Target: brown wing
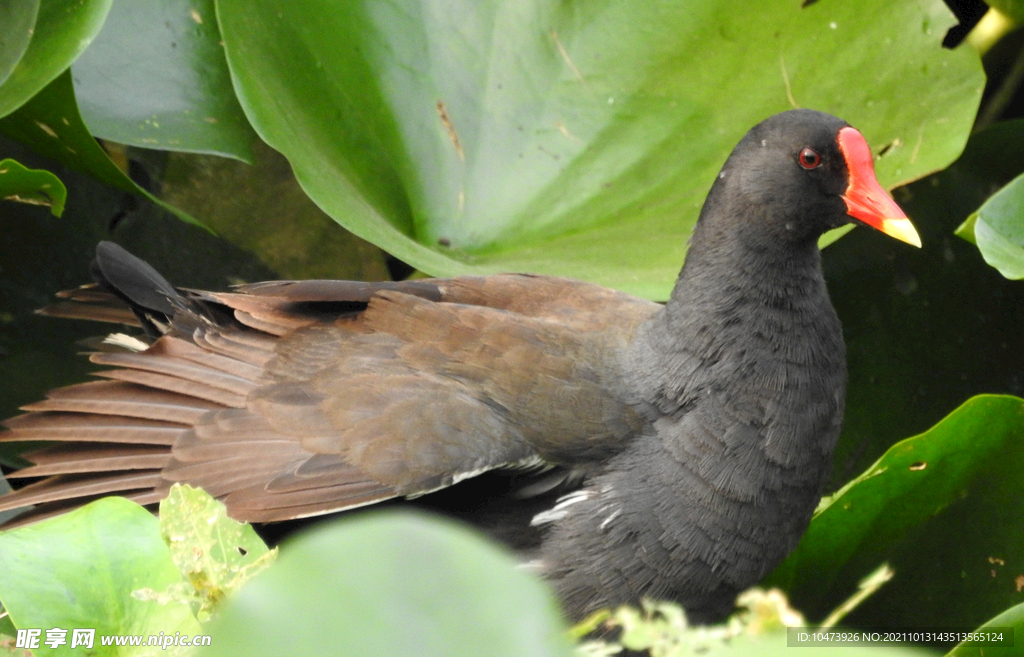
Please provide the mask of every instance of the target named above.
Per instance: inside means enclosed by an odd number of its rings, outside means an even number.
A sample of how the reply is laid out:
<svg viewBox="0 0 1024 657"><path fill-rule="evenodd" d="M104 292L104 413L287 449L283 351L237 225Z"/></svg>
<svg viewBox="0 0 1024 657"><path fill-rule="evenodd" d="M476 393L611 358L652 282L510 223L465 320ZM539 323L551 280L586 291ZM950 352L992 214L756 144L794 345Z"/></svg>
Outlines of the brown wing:
<svg viewBox="0 0 1024 657"><path fill-rule="evenodd" d="M123 494L144 503L158 500L174 480L198 485L224 500L234 518L255 521L283 520L357 506L400 495L418 495L492 468L544 461L559 463L593 459L616 450L642 423L623 397L617 357L637 327L658 305L589 284L545 277L506 275L501 276L377 284L330 281L280 282L245 286L233 293L187 292L189 304L202 304L213 311L173 317L170 331L142 352L118 351L92 354L92 361L114 368L98 374L111 380L58 389L11 421L0 440L58 440L58 444L25 456L36 465L11 476L47 478L0 499L0 510L38 503L36 517L106 494ZM125 319L123 308L112 296L94 289L70 293L50 314Z"/></svg>

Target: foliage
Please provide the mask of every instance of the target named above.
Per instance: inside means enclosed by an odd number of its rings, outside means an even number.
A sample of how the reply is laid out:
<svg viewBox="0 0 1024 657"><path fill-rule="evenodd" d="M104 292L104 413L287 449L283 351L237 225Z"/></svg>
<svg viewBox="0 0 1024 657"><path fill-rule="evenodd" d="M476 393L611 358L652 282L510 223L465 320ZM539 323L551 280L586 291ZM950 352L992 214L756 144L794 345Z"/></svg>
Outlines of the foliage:
<svg viewBox="0 0 1024 657"><path fill-rule="evenodd" d="M803 9L786 0L652 4L642 10L626 0L565 6L552 2L365 3L180 1L160 4L114 3L108 27L71 69L85 118L96 134L144 146L247 156L233 93L259 135L288 158L300 183L313 200L344 226L429 274L518 269L568 275L663 299L671 287L701 201L727 150L756 121L796 104L832 111L855 123L884 154L877 166L881 180L892 187L946 166L962 149L984 83L976 55L968 49L942 50L937 43L953 21L940 2L807 3ZM82 132L73 95L52 89L45 108L58 108L70 125L45 121L56 137L23 120L43 108L23 110L0 124L1 130L62 161L121 185L105 163L58 147ZM111 75L125 60L137 63L130 74ZM214 45L222 41L231 80Z"/></svg>
<svg viewBox="0 0 1024 657"><path fill-rule="evenodd" d="M600 625L607 631L618 631L617 639L586 639L577 648L578 657L603 657L619 654L624 650L649 654L653 657L684 657L692 655L782 655L792 648L808 646L790 642L790 634L800 631L829 630L830 626L810 627L799 613L790 607L786 598L779 589L765 590L753 588L737 597L738 611L724 624L708 627L688 626L684 612L677 604L644 600L641 610L626 606L601 613ZM927 654L919 648L900 642L892 642L878 645L863 641L848 641L842 649L845 654L894 657ZM848 606L855 606L855 602L848 601Z"/></svg>
<svg viewBox="0 0 1024 657"><path fill-rule="evenodd" d="M800 545L767 581L786 590L797 607L806 612L829 609L845 597L853 584L882 561L889 562L904 585L853 617L869 626L886 623L911 627L923 616L936 627L974 626L1019 601L1024 583L1024 556L1017 547L1024 525L1012 502L1020 496L1020 485L1013 474L1024 466L1024 400L1007 396L980 396L971 399L925 433L894 444L876 463L822 503ZM954 608L948 605L949 600L962 601Z"/></svg>
<svg viewBox="0 0 1024 657"><path fill-rule="evenodd" d="M920 226L926 249L919 254L858 231L827 250L827 275L850 345L851 387L832 489L798 549L767 581L782 588L810 620L824 619L880 561L892 563L896 577L843 621L857 626L1024 626L1024 524L1019 517L1024 399L981 392L1024 393L1020 371L1024 292L986 268L972 246L950 238L957 225L999 273L1022 277L1024 123L998 120L1020 46L1001 56L999 35L984 62L999 87L988 96L985 126L970 135L984 83L977 51L938 47L953 19L940 1L710 0L682 3L427 0L400 2L177 0L166 2L25 0L0 9L0 196L51 204L45 209L3 202L6 240L0 249L2 411L77 378L69 335L28 315L56 290L84 282L88 248L112 232L189 286L224 284L225 271L237 276L369 276L384 273L380 254L357 242L343 245L314 208L427 274L527 270L583 278L664 299L685 253L685 241L710 181L734 142L757 120L795 104L836 112L864 131L874 148L880 178ZM156 519L125 500L105 500L38 525L0 533L0 598L11 616L0 620L0 636L25 627L96 627L100 633L213 633L213 650L222 652L387 654L416 644L418 654L568 654L550 595L505 554L458 527L407 515L339 519L284 544L279 562L246 584L276 554L199 492L176 488ZM618 615L650 640L682 622L670 606ZM164 220L158 208L213 228L242 247L217 246L207 232ZM727 651L762 654L782 646L732 634ZM165 252L186 242L192 257L178 263ZM286 156L292 175L255 135ZM93 137L160 151L127 150ZM965 644L954 655L982 654ZM1012 17L1019 3L998 3ZM126 200L122 190L157 204Z"/></svg>
<svg viewBox="0 0 1024 657"><path fill-rule="evenodd" d="M1018 280L1024 278L1024 222L1020 222L1020 209L1024 203L1024 176L1016 178L995 194L957 230L956 234L977 245L988 264L994 267L1007 278Z"/></svg>
<svg viewBox="0 0 1024 657"><path fill-rule="evenodd" d="M401 655L443 656L480 655L539 657L570 654L554 596L539 580L516 567L516 558L467 529L433 517L394 511L372 513L326 521L311 531L284 542L278 564L238 593L211 627L212 654L256 656L288 654Z"/></svg>
<svg viewBox="0 0 1024 657"><path fill-rule="evenodd" d="M11 159L2 159L0 163L0 199L50 206L53 216L62 215L67 192L62 182L49 171L30 169Z"/></svg>
<svg viewBox="0 0 1024 657"><path fill-rule="evenodd" d="M69 646L71 629L95 629L94 654L145 654L147 650L122 652L100 644L100 636L125 635L196 635L204 632L199 621L208 619L216 603L268 565L274 557L250 527L227 518L223 505L199 490L176 484L160 506L160 521L143 508L120 497L104 498L70 513L31 526L0 532L0 599L18 629L68 629L68 644L39 648L37 654L81 654Z"/></svg>

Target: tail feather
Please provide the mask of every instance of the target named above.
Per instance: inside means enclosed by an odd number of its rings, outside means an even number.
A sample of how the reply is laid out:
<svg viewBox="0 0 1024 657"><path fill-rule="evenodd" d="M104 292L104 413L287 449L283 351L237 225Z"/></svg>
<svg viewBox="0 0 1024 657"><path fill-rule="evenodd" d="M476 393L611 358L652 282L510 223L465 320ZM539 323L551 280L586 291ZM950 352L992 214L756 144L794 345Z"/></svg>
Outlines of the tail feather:
<svg viewBox="0 0 1024 657"><path fill-rule="evenodd" d="M223 407L218 403L174 392L155 389L134 383L119 381L98 381L73 385L51 391L44 400L26 405L21 409L29 411L57 411L121 416L193 424L208 411Z"/></svg>
<svg viewBox="0 0 1024 657"><path fill-rule="evenodd" d="M172 317L176 309L181 307L181 296L175 288L150 265L113 242L103 241L97 245L95 258L90 267L92 275L102 287L126 301L145 324L145 313L160 313L166 318Z"/></svg>
<svg viewBox="0 0 1024 657"><path fill-rule="evenodd" d="M4 523L2 529L11 529L25 526L72 511L107 495L100 494L85 497L62 500L57 500L30 508L26 506L25 511ZM119 493L120 496L141 505L148 505L157 503L167 495L165 491L142 490L140 491L130 491ZM6 509L8 508L2 504L8 500L8 496L2 496L0 500L0 506ZM15 509L22 505L13 505L10 509Z"/></svg>
<svg viewBox="0 0 1024 657"><path fill-rule="evenodd" d="M93 472L105 472L125 470L158 470L164 468L170 457L170 450L164 445L130 444L122 444L118 443L99 445L84 443L82 444L53 446L25 454L24 458L36 464L10 474L9 478L25 478L49 476L63 474L79 474Z"/></svg>
<svg viewBox="0 0 1024 657"><path fill-rule="evenodd" d="M41 504L90 496L98 496L114 494L121 495L136 492L162 490L166 493L168 485L161 477L159 470L148 470L134 471L57 475L29 485L0 498L0 512L29 505Z"/></svg>
<svg viewBox="0 0 1024 657"><path fill-rule="evenodd" d="M76 289L57 293L61 300L36 311L38 314L55 317L124 324L132 326L141 326L139 318L120 298L111 293L103 291L95 284L89 284Z"/></svg>
<svg viewBox="0 0 1024 657"><path fill-rule="evenodd" d="M170 446L189 425L180 422L114 415L50 411L46 412L32 412L5 420L3 424L11 430L0 433L0 442L45 441L75 442L148 444Z"/></svg>
<svg viewBox="0 0 1024 657"><path fill-rule="evenodd" d="M238 395L246 395L255 387L260 371L256 368L239 362L236 366L217 367L216 354L207 354L210 360L205 362L177 357L169 353L172 348L171 343L182 341L164 337L144 353L104 353L91 355L90 361L97 364L160 374L190 382L199 383ZM163 358L153 356L169 356Z"/></svg>

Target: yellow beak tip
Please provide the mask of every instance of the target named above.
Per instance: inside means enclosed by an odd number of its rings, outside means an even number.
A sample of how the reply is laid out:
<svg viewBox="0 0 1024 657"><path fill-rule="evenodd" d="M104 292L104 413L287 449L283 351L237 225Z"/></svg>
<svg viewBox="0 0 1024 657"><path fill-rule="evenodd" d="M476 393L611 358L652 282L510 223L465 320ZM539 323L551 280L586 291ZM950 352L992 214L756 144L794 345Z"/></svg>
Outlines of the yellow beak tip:
<svg viewBox="0 0 1024 657"><path fill-rule="evenodd" d="M884 219L882 223L882 232L894 238L919 248L923 247L918 233L909 219L903 218L897 218L895 219Z"/></svg>

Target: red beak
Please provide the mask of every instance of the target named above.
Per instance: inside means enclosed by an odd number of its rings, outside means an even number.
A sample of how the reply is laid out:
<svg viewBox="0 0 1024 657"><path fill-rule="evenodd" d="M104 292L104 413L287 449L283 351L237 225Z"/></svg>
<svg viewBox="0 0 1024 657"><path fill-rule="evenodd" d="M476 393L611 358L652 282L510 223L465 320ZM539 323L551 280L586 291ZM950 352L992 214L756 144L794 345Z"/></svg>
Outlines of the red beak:
<svg viewBox="0 0 1024 657"><path fill-rule="evenodd" d="M839 130L838 143L846 162L849 173L849 186L842 198L846 203L849 215L890 236L921 248L920 237L910 221L894 200L887 195L875 176L872 156L866 141L860 132L850 126Z"/></svg>

